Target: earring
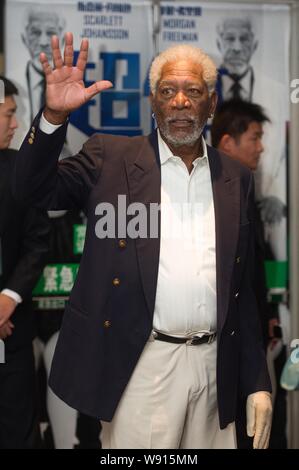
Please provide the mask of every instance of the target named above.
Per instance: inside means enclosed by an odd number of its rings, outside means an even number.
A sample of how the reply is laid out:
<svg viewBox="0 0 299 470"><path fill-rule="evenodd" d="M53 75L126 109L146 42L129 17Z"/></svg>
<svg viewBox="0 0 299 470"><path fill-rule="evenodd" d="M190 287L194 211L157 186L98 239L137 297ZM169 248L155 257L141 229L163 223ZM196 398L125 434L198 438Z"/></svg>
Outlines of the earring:
<svg viewBox="0 0 299 470"><path fill-rule="evenodd" d="M211 113L209 116L209 118L213 119L214 115L214 113Z"/></svg>

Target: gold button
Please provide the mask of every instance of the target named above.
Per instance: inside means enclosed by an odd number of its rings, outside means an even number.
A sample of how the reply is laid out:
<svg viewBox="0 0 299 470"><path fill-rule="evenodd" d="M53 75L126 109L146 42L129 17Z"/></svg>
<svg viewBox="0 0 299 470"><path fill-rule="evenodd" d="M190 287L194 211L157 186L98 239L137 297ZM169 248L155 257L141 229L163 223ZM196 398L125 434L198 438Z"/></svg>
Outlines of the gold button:
<svg viewBox="0 0 299 470"><path fill-rule="evenodd" d="M30 136L33 140L35 138L35 134L32 132L30 135Z"/></svg>
<svg viewBox="0 0 299 470"><path fill-rule="evenodd" d="M34 134L36 129L35 128L35 127L32 127L31 130Z"/></svg>
<svg viewBox="0 0 299 470"><path fill-rule="evenodd" d="M104 326L105 328L109 328L111 326L111 322L109 320L105 320L107 321L104 321Z"/></svg>
<svg viewBox="0 0 299 470"><path fill-rule="evenodd" d="M114 278L113 281L113 285L115 286L119 286L120 284L120 279L118 278Z"/></svg>
<svg viewBox="0 0 299 470"><path fill-rule="evenodd" d="M241 257L237 257L236 259L236 263L240 263L241 259Z"/></svg>
<svg viewBox="0 0 299 470"><path fill-rule="evenodd" d="M29 138L28 141L30 145L32 145L34 141L32 138Z"/></svg>
<svg viewBox="0 0 299 470"><path fill-rule="evenodd" d="M120 239L118 244L121 249L122 247L122 249L126 247L127 243L126 240L122 239Z"/></svg>

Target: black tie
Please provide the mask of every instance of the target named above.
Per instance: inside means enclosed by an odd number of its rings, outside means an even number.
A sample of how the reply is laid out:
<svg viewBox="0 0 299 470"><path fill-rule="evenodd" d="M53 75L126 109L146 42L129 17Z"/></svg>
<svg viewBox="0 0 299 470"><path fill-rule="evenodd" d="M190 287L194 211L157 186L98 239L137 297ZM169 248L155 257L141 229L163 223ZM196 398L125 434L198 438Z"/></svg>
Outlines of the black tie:
<svg viewBox="0 0 299 470"><path fill-rule="evenodd" d="M237 79L233 79L234 81L234 82L230 89L231 95L232 98L237 100L241 99L241 90L242 88L239 82L239 79L235 78Z"/></svg>

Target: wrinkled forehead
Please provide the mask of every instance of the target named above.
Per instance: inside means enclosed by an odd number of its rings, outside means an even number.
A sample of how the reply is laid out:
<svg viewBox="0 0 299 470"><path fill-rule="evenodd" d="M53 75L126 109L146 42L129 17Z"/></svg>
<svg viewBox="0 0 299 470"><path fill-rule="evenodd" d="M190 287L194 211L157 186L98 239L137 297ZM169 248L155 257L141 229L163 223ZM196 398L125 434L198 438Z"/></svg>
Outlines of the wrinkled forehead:
<svg viewBox="0 0 299 470"><path fill-rule="evenodd" d="M221 35L232 34L238 35L245 34L252 36L253 34L250 22L246 20L239 18L231 18L233 19L228 19L224 21L221 30Z"/></svg>
<svg viewBox="0 0 299 470"><path fill-rule="evenodd" d="M167 62L162 68L159 83L169 81L190 81L203 82L203 70L201 65L190 59L186 60L180 60L171 62Z"/></svg>
<svg viewBox="0 0 299 470"><path fill-rule="evenodd" d="M32 12L29 17L28 19L27 30L32 30L30 29L36 28L45 29L50 28L54 29L59 30L59 19L57 15L57 14L49 12L35 12L37 13Z"/></svg>

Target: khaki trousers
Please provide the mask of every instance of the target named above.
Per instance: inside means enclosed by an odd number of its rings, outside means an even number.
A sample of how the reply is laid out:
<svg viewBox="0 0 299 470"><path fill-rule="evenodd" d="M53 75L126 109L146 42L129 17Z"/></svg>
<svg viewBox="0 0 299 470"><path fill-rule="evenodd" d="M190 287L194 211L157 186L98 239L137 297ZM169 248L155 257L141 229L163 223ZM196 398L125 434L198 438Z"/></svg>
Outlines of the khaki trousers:
<svg viewBox="0 0 299 470"><path fill-rule="evenodd" d="M236 448L235 426L232 422L226 429L220 431L219 424L216 394L216 341L210 344L206 343L194 346L183 344L174 344L152 339L148 341L122 397L111 423L102 421L102 430L101 439L103 449L203 449Z"/></svg>

